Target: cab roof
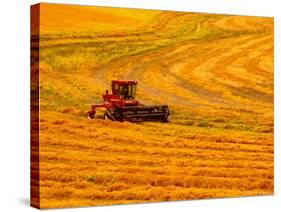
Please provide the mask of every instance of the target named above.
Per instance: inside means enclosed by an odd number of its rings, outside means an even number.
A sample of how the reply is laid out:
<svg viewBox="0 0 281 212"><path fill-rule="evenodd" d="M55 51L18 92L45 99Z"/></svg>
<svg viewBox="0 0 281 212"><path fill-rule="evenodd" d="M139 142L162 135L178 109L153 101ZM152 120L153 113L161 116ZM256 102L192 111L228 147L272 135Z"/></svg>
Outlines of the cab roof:
<svg viewBox="0 0 281 212"><path fill-rule="evenodd" d="M137 84L137 81L133 80L112 80L112 84L117 84L121 85L130 84Z"/></svg>

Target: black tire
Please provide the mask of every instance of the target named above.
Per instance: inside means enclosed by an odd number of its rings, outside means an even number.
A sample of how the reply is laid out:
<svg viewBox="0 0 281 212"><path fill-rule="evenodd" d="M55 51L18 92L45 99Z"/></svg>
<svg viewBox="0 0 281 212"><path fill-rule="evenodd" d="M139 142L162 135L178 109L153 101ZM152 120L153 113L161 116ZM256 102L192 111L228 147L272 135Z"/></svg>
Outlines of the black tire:
<svg viewBox="0 0 281 212"><path fill-rule="evenodd" d="M105 112L104 113L104 119L107 120L111 120L112 122L112 118L109 116L107 111Z"/></svg>
<svg viewBox="0 0 281 212"><path fill-rule="evenodd" d="M114 113L114 119L118 121L123 122L123 116L122 112L120 108L117 108L115 112Z"/></svg>
<svg viewBox="0 0 281 212"><path fill-rule="evenodd" d="M90 111L88 112L87 112L86 116L90 121L90 119L94 119L95 113L91 111Z"/></svg>

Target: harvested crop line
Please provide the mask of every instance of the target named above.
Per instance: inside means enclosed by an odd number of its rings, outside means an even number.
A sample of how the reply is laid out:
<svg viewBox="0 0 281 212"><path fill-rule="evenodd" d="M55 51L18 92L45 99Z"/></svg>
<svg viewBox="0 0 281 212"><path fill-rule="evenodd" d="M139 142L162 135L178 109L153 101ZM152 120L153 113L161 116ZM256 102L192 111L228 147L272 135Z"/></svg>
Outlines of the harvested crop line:
<svg viewBox="0 0 281 212"><path fill-rule="evenodd" d="M172 12L164 11L123 9L42 4L40 34L40 182L41 207L45 208L149 202L258 195L265 195L273 193L273 54L273 22L272 18ZM102 119L104 111L98 109L94 120L86 119L85 114L91 105L102 101L101 94L110 89L111 81L117 79L138 81L136 99L145 105L165 104L169 105L168 123L154 122L119 122Z"/></svg>

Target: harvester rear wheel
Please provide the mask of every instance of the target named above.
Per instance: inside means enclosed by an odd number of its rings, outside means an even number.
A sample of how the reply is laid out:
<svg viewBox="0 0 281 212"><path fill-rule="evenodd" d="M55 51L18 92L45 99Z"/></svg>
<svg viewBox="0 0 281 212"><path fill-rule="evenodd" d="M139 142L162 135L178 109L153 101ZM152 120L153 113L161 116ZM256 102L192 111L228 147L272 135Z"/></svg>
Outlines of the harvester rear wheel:
<svg viewBox="0 0 281 212"><path fill-rule="evenodd" d="M91 111L87 112L86 116L87 116L88 119L94 119L95 113Z"/></svg>

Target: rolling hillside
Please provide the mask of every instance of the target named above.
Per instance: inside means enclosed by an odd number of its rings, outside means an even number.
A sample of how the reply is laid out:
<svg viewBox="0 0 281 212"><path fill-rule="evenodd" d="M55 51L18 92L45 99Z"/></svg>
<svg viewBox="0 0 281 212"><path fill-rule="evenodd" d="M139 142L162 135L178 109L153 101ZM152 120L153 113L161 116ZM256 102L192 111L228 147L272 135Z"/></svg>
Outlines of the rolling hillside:
<svg viewBox="0 0 281 212"><path fill-rule="evenodd" d="M41 207L46 208L133 203L257 195L273 194L273 18L205 14L146 10L47 4L41 4L40 47L40 165ZM92 103L102 103L101 95L110 87L112 79L132 79L138 81L137 99L145 104L168 103L171 112L169 123L147 122L142 123L114 122L101 119L103 111L100 111L96 120L86 120L85 115Z"/></svg>

